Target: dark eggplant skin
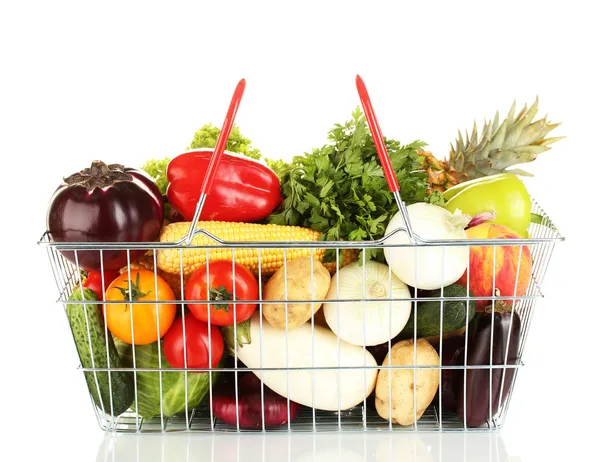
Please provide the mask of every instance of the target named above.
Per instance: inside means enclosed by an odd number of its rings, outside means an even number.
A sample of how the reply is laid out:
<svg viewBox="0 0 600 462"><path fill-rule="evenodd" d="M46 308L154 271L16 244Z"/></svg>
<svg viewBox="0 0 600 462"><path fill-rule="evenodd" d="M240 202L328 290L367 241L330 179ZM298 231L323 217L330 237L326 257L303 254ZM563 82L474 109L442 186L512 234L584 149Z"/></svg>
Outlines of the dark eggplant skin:
<svg viewBox="0 0 600 462"><path fill-rule="evenodd" d="M456 370L454 377L454 389L457 393L456 400L457 413L460 420L470 428L480 427L490 419L490 398L492 417L496 415L500 407L506 399L515 374L515 368L488 368L486 369L467 369L465 382L463 370ZM507 349L506 365L517 365L519 342L521 331L521 321L517 312L512 313L512 329L511 325L511 305L498 301L492 314L490 306L484 312L478 313L474 325L470 326L467 355L467 365L490 365L490 348L493 335L492 365L504 365ZM500 396L502 383L504 373L504 381L502 396ZM490 388L490 374L492 379Z"/></svg>
<svg viewBox="0 0 600 462"><path fill-rule="evenodd" d="M51 197L47 213L46 223L50 240L54 242L155 242L159 237L164 218L164 204L162 195L153 180L144 172L116 164L108 165L100 161L93 161L91 167L74 174L64 180ZM60 250L62 254L75 265L78 260L79 268L88 271L101 271L100 250L85 250L77 251L77 259L74 251ZM118 270L127 265L127 250L103 250L103 271ZM134 261L145 253L144 249L130 251L130 260Z"/></svg>
<svg viewBox="0 0 600 462"><path fill-rule="evenodd" d="M444 414L449 413L456 413L458 390L460 384L455 376L458 369L444 368L443 366L460 366L464 365L465 335L450 337L442 341L442 354L441 359L442 363L442 376L440 386L438 391L442 396L442 411ZM435 397L434 402L439 398ZM439 345L437 348L439 354ZM462 373L464 371L458 370Z"/></svg>

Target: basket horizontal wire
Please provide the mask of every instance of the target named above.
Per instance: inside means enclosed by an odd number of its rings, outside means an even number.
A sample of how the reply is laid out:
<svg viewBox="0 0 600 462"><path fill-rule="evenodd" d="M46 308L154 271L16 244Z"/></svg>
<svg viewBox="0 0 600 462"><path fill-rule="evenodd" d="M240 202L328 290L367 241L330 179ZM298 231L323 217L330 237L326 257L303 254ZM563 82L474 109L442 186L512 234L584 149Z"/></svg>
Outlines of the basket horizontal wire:
<svg viewBox="0 0 600 462"><path fill-rule="evenodd" d="M137 427L135 416L131 413L122 415L115 427L110 427L103 421L99 424L103 430L112 432L135 433L154 433L199 432L209 433L213 432L264 433L261 429L256 430L240 428L220 421L211 421L207 407L198 407L192 412L187 420L184 414L178 415L165 421L162 427L159 420L143 421ZM363 410L358 408L344 412L340 414L322 411L316 411L317 426L313 427L313 416L310 409L303 409L292 425L294 433L330 433L363 431L380 433L387 430L387 422L370 409L366 413L367 426L363 429ZM443 415L443 432L487 432L500 429L503 424L497 420L490 422L489 426L465 429L462 423L455 416ZM434 407L427 409L419 421L419 432L439 432L440 415ZM287 426L266 429L267 433L289 433ZM412 427L393 426L393 432L415 432Z"/></svg>
<svg viewBox="0 0 600 462"><path fill-rule="evenodd" d="M397 233L407 232L405 228L399 227L380 239L369 241L296 241L292 240L275 243L271 241L264 242L256 241L226 241L201 228L196 229L194 236L202 234L214 242L209 245L185 245L185 237L175 242L55 242L50 239L50 234L47 230L39 239L38 244L51 246L59 250L132 250L141 249L146 250L177 249L182 246L188 249L207 249L224 247L235 249L242 249L250 247L260 249L266 249L275 248L280 249L303 248L328 249L341 249L400 248L426 246L462 247L467 246L506 246L506 240L501 238L478 239L472 238L458 240L448 239L428 239L417 236L417 244L408 243L404 244L386 242ZM531 236L526 238L511 238L511 245L531 245L563 241L564 238L536 201L532 199L532 214L540 216L540 223L532 223L530 230ZM551 232L547 233L538 232L540 227Z"/></svg>
<svg viewBox="0 0 600 462"><path fill-rule="evenodd" d="M212 261L208 257L210 250L217 248L232 249L232 266L237 249L257 249L259 298L253 299L230 301L233 306L256 305L260 321L260 367L245 365L238 357L238 348L231 355L232 363L216 367L171 367L159 359L159 367L140 367L136 362L134 347L132 367L99 366L79 367L86 377L93 377L93 382L87 382L93 407L100 427L107 431L121 432L218 431L346 431L350 430L375 431L486 431L502 427L513 391L518 369L523 366L522 358L536 302L542 297L542 284L554 246L564 238L535 200L531 211L540 219L530 224L529 238L513 239L418 240L417 244L400 245L387 242L392 235L378 241L346 241L226 242L202 229L195 234L204 234L215 241L209 245L185 245L183 241L168 243L76 243L52 242L45 232L38 243L46 247L58 290L58 302L65 309L74 302L71 298L76 290L81 290L82 270L61 253L70 250L77 256L82 251L122 250L127 252L128 262L125 272L131 274L130 251L144 249L157 260L157 253L166 250L205 250L208 274ZM311 327L312 339L304 348L312 350L310 363L300 366L288 364L290 354L288 312L294 305L336 303L338 316L343 307L362 303L364 312L363 338L366 339L366 307L374 303L382 303L382 298L368 297L363 279L363 296L344 298L288 298L287 274L284 278L285 295L283 300L263 300L263 287L271 275L261 275L261 254L268 249L280 249L284 251L283 269L285 275L289 261L284 255L292 249L309 249L311 258L311 290L314 290L313 255L319 249L333 249L336 254L334 275L342 268L341 253L348 248L354 250L396 248L428 248L429 247L484 247L494 249L494 287L496 287L496 255L504 247L519 247L519 258L526 247L530 253L532 265L528 287L524 294L506 294L482 296L469 295L465 296L434 296L418 293L403 297L387 296L384 300L391 308L402 302L410 303L415 313L424 302L440 302L440 332L443 324L446 302L485 303L493 307L505 301L511 305L511 330L514 315L520 320L518 352L509 364L507 355L501 364L493 364L490 356L489 364L444 364L444 348L449 341L439 333L437 340L428 338L442 359L441 364L431 365L412 364L408 365L394 365L379 361L374 366L365 363L370 346L362 345L363 364L343 365L341 359L341 339L337 336L337 363L330 366L317 366L318 353L315 349L316 312L305 324ZM315 385L322 373L334 372L339 404L343 375L362 372L364 389L367 390L367 373L374 371L378 378L384 373L392 375L408 371L413 373L413 380L426 371L437 371L439 379L436 395L419 418L413 405L414 418L410 425L402 425L380 415L374 404L375 387L350 409L326 410L316 408L315 401L318 396ZM492 407L484 424L472 428L460 419L456 409L452 412L445 409L441 389L443 375L461 372L467 377L467 373L489 372L490 382L488 402L492 404L492 380L498 380L497 373L502 373L500 394L506 391L497 406ZM254 428L243 428L238 411L236 425L227 424L215 417L212 407L214 393L219 392L219 382L232 375L236 407L242 398L237 375L251 373L261 379L260 394L261 424ZM263 358L271 352L263 351L263 330L267 324L263 316L263 308L284 303L285 307L285 345L280 345L286 356L285 364L280 367L263 366ZM128 373L134 376L135 398L129 409L115 416L110 412L113 408L112 389L110 403L96 404L93 393L94 383L98 394L107 373L111 385L113 374ZM265 422L265 394L268 386L262 381L274 373L286 373L286 393L279 393L287 402L288 421L271 429ZM133 321L133 309L158 309L166 305L175 305L182 316L186 306L199 304L212 308L223 300L186 300L184 294L183 259L180 259L181 269L176 288L181 295L171 300L162 299L126 300L119 302L129 307ZM137 406L140 381L154 374L160 375L160 415L148 419L140 416ZM169 416L164 415L163 387L167 386L165 378L176 374L185 374L185 410ZM297 416L291 420L290 375L304 372L311 375L310 391L313 406L303 403ZM188 407L189 379L194 374L207 374L210 383L208 391L200 404ZM470 323L466 324L459 335L465 337L464 356L468 355ZM85 300L84 309L97 309L108 302ZM392 339L378 345L386 347L386 358L391 353ZM389 415L392 410L391 384L389 386ZM417 402L418 392L415 388L413 404ZM158 268L153 266L154 277L158 278ZM467 271L467 292L470 282L468 266ZM394 310L389 309L389 325ZM212 378L215 371L222 379ZM94 356L90 337L90 355ZM105 324L105 335L111 335ZM237 339L237 324L233 335ZM414 345L419 337L414 334Z"/></svg>
<svg viewBox="0 0 600 462"><path fill-rule="evenodd" d="M317 366L303 367L244 367L244 372L295 371L312 371L362 370L414 370L415 366L390 365L382 364L374 366L339 366L321 367ZM103 372L112 371L116 372L120 371L125 372L129 371L144 372L166 372L170 373L185 372L205 372L214 371L214 368L198 368L192 367L182 368L168 367L170 368L120 367L105 368L99 367L88 368L79 366L78 369L85 372ZM423 370L445 370L506 369L516 369L524 365L521 361L517 364L479 365L465 365L459 366L437 365L419 365L416 369ZM241 368L231 367L220 367L219 372L238 372Z"/></svg>

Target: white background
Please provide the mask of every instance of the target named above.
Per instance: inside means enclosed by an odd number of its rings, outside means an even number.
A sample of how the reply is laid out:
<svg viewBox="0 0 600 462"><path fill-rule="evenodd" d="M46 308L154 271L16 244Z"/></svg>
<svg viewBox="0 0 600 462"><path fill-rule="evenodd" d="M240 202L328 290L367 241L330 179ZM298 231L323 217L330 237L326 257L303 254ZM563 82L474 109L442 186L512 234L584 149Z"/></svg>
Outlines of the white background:
<svg viewBox="0 0 600 462"><path fill-rule="evenodd" d="M182 437L163 440L118 440L127 449L116 453L97 425L61 307L53 302L57 296L45 250L35 244L44 230L47 201L62 177L89 165L94 158L139 167L146 159L177 155L185 149L195 130L208 121L220 126L234 86L242 76L248 83L237 121L241 129L266 156L287 158L322 145L332 124L345 121L359 103L353 80L358 72L364 77L385 135L406 142L422 138L438 156L444 157L459 128L466 129L499 111L504 116L515 98L519 107L540 97L540 113L562 124L553 134L568 136L526 168L537 175L526 183L568 239L557 246L545 283L545 299L538 304L508 418L497 443L525 461L564 459L590 460L595 441L587 436L598 416L597 388L598 272L598 140L598 16L590 2L562 2L292 2L279 3L239 2L3 2L0 8L0 141L4 190L2 232L0 418L2 449L17 461L52 456L64 460L125 460L125 454L158 461L165 450L169 459L207 460L210 446L239 448L244 460L261 460L263 447L293 444L279 438L230 441ZM350 449L362 436L344 440L334 436L318 450L290 455L290 460L354 459L337 446ZM432 436L418 444L444 445L443 461L462 460L463 445L489 447L490 440ZM383 435L379 444L412 445L417 440ZM504 455L490 459L486 448L482 460L510 460ZM376 460L388 460L386 451Z"/></svg>

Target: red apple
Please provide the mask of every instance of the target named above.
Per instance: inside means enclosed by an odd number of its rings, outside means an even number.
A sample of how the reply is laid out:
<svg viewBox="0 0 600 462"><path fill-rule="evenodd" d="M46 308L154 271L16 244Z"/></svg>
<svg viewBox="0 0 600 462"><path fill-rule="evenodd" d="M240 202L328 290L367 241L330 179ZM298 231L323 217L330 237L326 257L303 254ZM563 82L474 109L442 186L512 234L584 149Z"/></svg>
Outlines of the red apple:
<svg viewBox="0 0 600 462"><path fill-rule="evenodd" d="M527 290L532 274L532 261L530 251L526 245L522 247L520 267L519 262L520 245L496 247L496 258L494 270L494 246L472 246L470 252L470 281L469 288L475 297L491 297L493 293L495 273L495 287L501 296L523 296ZM522 238L516 232L506 226L487 222L465 230L469 239L497 239L502 238L509 239ZM480 311L492 303L488 300L479 300L476 307ZM467 271L457 282L463 286L467 286ZM513 300L504 300L511 305Z"/></svg>

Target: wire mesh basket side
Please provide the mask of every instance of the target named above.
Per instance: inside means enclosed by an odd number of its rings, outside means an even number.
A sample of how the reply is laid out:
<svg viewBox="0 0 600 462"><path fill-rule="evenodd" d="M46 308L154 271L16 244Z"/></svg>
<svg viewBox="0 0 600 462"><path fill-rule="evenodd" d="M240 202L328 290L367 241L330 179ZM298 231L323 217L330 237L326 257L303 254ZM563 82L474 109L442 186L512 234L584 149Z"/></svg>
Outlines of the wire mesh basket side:
<svg viewBox="0 0 600 462"><path fill-rule="evenodd" d="M353 263L359 251L374 248L370 242L361 247L341 242L329 247L335 255L334 261L324 264L317 245L305 246L309 293L300 298L289 277L293 247L276 242L254 247L222 244L230 249L234 284L229 305L235 313L246 305L257 305L250 323L251 338L259 343L258 349L249 344L232 348L218 367L170 367L164 356L163 340L156 341L150 364L148 345L132 348L114 337L109 328L103 301L78 301L82 310L100 310L105 347L113 337L119 345L119 358L129 359L118 367L108 361L107 367L85 364L80 365L100 427L113 432L228 431L338 431L350 430L427 431L480 431L500 428L504 422L532 320L535 302L542 297L542 284L555 244L563 238L536 203L533 211L541 216L541 223L531 224L528 244L486 246L493 254L492 286L496 289L497 264L507 250L518 256L513 293L477 296L471 295L471 257L464 276L466 296L445 295L445 286L438 295L408 287L408 292L392 296L393 260L387 260L386 273L378 282L386 294L382 297L368 283L367 265ZM173 299L122 300L121 304L129 309L131 333L135 335L134 310L154 310L160 336L160 309L173 305L184 323L193 305L203 305L208 312L208 328L229 333L235 346L238 339L246 340L248 326L236 323L228 329L210 323L214 307L225 304L223 299L212 299L207 290L206 299L186 300L186 252L199 249L174 245L150 246L143 258L132 261L130 247L122 248L129 258L123 269L130 295L135 272L148 271L154 276L154 293L158 293L156 280L164 280L173 290ZM472 344L468 332L479 327L469 321L473 305L480 311L490 305L493 312L489 329L493 331L499 305L509 311L507 338L515 337L518 347L514 352L504 344L501 358L493 352L500 344L490 335L489 360L464 365ZM111 245L97 247L82 245L67 247L75 254L75 265L64 256L60 245L45 241L58 292L58 302L66 308L75 305L73 295L82 291L83 276L77 260L80 253L95 248L102 255ZM235 261L248 261L248 255L256 255L258 297L247 300L236 298ZM487 375L487 411L481 425L469 425L468 380L483 383ZM116 374L130 374L134 398L126 411L115 414L113 398ZM417 316L423 305L440 305L438 335L418 336ZM272 258L281 258L280 276L284 292L276 299L265 298L265 288L275 272L260 271ZM362 273L355 297L340 297L340 271L357 265ZM464 304L466 311L462 328L452 332L444 331L449 303ZM369 345L368 313L377 304L379 331L389 330L384 342ZM405 422L399 422L393 417L400 384L412 383L412 404L403 401ZM399 312L408 307L412 317L412 337L403 339L392 329ZM393 346L412 339L413 359L406 365L393 363ZM221 399L225 389L235 410L231 422L215 416L215 400ZM82 339L74 339L76 347L88 349L90 358L99 357L87 320ZM179 275L159 267L160 252L178 252ZM316 268L328 272L331 284L326 295L317 296ZM363 326L354 326L353 334L344 335L345 310L354 309ZM438 363L420 364L422 338L435 352ZM434 396L422 400L419 394L423 380L437 383ZM280 425L269 425L269 405L279 399ZM206 278L210 280L212 245L200 248L204 255ZM519 273L528 269L531 273L524 293L517 293ZM283 328L273 328L267 314L277 307ZM449 406L448 382L452 380L462 383L453 393L457 402ZM290 330L299 306L303 306L304 321ZM248 394L246 389L248 376L259 378L259 385ZM259 416L252 426L245 420L248 408ZM443 279L448 248L442 247L441 274ZM416 253L432 250L425 246L411 246L408 250ZM481 246L464 246L468 256L481 250ZM387 376L387 391L376 385ZM184 362L188 349L183 325ZM354 399L347 398L349 388L354 388ZM325 318L323 306L328 306L329 319ZM522 261L531 262L530 267L521 268ZM308 350L302 359L297 351ZM273 256L269 250L277 250L279 257ZM515 329L515 317L521 322ZM248 350L255 355L250 361ZM380 249L391 248L382 243Z"/></svg>

